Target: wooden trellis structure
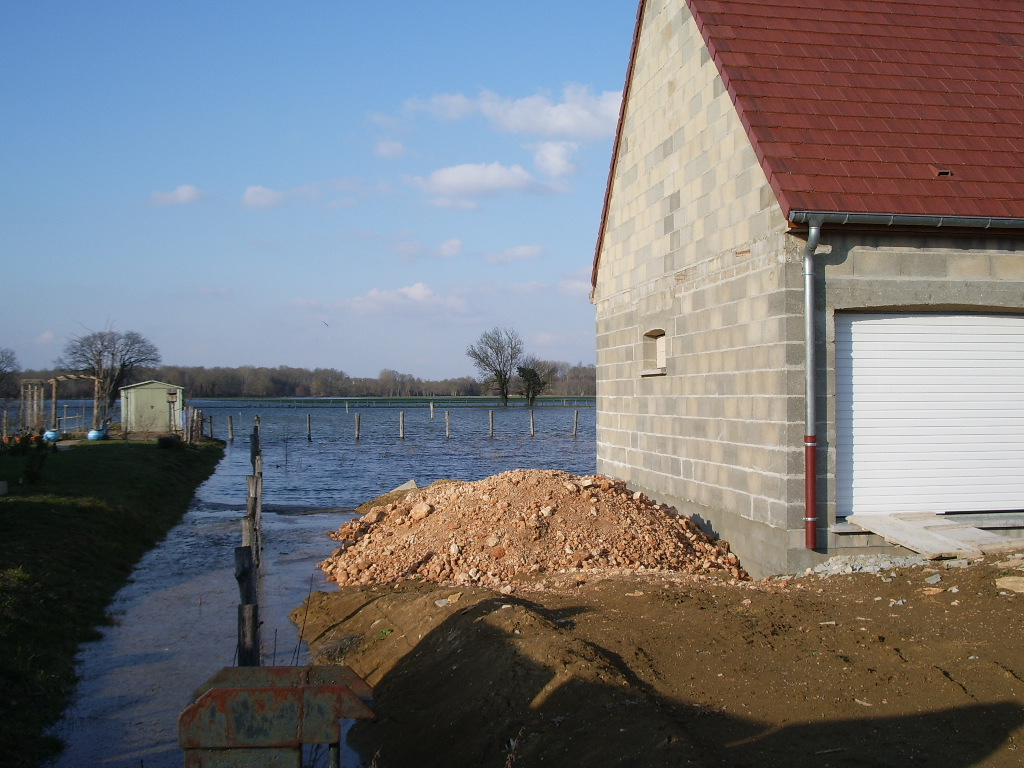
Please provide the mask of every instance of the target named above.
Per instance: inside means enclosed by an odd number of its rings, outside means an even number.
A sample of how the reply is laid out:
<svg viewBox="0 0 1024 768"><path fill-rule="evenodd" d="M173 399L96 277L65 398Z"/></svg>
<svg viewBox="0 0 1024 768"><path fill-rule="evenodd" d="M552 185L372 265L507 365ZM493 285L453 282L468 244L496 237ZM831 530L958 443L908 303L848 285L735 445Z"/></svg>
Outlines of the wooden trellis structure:
<svg viewBox="0 0 1024 768"><path fill-rule="evenodd" d="M58 429L57 401L58 382L72 380L91 379L94 383L93 430L98 428L99 410L99 379L94 376L78 374L68 374L46 380L40 379L25 379L21 380L20 405L20 426L22 430L35 431L42 431L46 429L45 396L46 385L49 384L51 389L51 410L49 428Z"/></svg>

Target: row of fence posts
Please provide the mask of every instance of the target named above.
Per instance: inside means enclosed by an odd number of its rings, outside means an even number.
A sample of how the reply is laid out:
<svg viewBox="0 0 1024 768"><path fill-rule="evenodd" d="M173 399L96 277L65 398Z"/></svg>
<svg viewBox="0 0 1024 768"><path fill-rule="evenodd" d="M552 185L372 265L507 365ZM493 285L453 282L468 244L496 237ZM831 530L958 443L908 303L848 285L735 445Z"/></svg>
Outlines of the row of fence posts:
<svg viewBox="0 0 1024 768"><path fill-rule="evenodd" d="M488 438L494 438L494 410L488 410ZM405 439L405 411L400 411L399 416L399 439ZM447 439L451 439L451 422L450 411L445 410L445 435ZM361 422L360 415L357 411L354 418L355 432L355 439L359 440L361 436ZM529 415L530 425L530 437L536 437L536 431L534 409L530 409ZM578 436L579 412L577 408L574 412L572 434L573 439ZM310 418L307 414L307 439L311 439ZM434 410L433 403L430 403L430 418L434 419Z"/></svg>
<svg viewBox="0 0 1024 768"><path fill-rule="evenodd" d="M359 440L361 436L361 414L357 412L354 417L355 440ZM488 438L494 438L494 410L488 410ZM405 411L399 411L399 439L405 439ZM445 435L447 439L451 439L451 420L450 411L445 410ZM227 419L228 441L234 443L234 428L232 416L228 415ZM312 423L311 414L306 414L306 440L312 442ZM577 408L574 413L572 432L573 439L578 436L579 412ZM530 437L536 437L534 410L530 408ZM430 418L434 419L434 404L430 403ZM210 421L210 436L213 437L213 424L211 416Z"/></svg>
<svg viewBox="0 0 1024 768"><path fill-rule="evenodd" d="M251 438L250 452L253 474L247 477L247 496L246 511L242 527L242 546L235 547L235 575L239 588L237 659L237 666L260 666L260 654L258 588L262 543L261 523L263 478L262 469L262 456L260 440L260 417L256 416Z"/></svg>

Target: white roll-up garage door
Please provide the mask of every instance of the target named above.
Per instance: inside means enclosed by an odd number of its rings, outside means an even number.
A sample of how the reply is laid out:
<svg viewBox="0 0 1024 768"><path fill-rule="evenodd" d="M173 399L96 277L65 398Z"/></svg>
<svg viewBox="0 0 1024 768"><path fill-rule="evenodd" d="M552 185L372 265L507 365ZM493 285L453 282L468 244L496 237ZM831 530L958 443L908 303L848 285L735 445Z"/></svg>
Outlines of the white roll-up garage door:
<svg viewBox="0 0 1024 768"><path fill-rule="evenodd" d="M1014 510L1024 510L1024 316L973 314L835 314L836 361L836 514Z"/></svg>

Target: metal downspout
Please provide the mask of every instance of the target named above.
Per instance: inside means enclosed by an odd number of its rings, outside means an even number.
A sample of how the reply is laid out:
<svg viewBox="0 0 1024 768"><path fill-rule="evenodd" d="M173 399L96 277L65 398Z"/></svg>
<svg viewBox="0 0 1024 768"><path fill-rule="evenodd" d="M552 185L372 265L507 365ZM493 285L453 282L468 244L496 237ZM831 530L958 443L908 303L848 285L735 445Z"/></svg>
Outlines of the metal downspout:
<svg viewBox="0 0 1024 768"><path fill-rule="evenodd" d="M822 221L820 217L813 217L809 223L809 231L803 259L804 295L805 395L805 432L804 443L805 465L805 509L804 524L806 549L817 548L817 505L816 460L817 456L816 417L817 390L816 385L815 320L814 257L819 244Z"/></svg>

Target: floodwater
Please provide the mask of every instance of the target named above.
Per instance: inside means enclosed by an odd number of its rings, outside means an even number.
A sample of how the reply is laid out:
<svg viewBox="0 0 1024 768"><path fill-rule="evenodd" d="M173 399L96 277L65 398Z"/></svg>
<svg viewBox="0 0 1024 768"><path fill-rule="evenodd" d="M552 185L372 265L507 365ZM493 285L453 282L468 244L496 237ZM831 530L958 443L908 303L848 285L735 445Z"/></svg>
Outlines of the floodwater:
<svg viewBox="0 0 1024 768"><path fill-rule="evenodd" d="M226 440L229 414L236 436L214 474L200 487L186 516L140 563L109 609L112 625L102 628L102 638L80 648L77 698L53 732L67 743L66 751L50 767L180 768L183 756L177 745L177 717L189 702L192 691L222 667L235 665L238 590L234 575L234 547L241 545L241 520L245 513L246 476L251 474L250 433L259 415L264 477L263 552L260 592L262 664L283 666L306 663L308 654L288 616L312 590L329 588L317 566L336 546L325 534L352 517L353 507L413 479L421 486L441 477L473 481L514 468L550 468L585 474L595 472L593 408L549 407L535 409L533 438L527 409L450 408L446 431L445 409L436 405L432 419L427 406L345 408L344 404L304 408L302 403L277 404L257 401L203 401L191 403L213 417L215 436ZM360 440L354 439L355 414L360 413ZM405 439L399 439L400 413L405 413Z"/></svg>

